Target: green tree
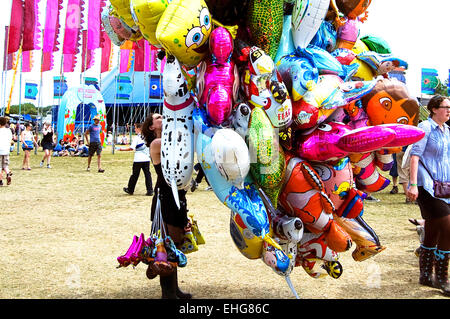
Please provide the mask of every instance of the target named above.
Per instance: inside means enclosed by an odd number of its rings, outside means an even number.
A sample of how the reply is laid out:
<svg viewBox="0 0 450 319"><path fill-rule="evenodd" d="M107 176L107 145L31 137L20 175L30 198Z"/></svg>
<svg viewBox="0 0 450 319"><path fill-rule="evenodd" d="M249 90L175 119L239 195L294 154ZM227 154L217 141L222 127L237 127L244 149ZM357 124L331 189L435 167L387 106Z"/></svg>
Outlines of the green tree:
<svg viewBox="0 0 450 319"><path fill-rule="evenodd" d="M436 94L439 94L443 96L449 96L448 91L448 87L449 81L448 79L443 82L445 83L440 82L436 89Z"/></svg>
<svg viewBox="0 0 450 319"><path fill-rule="evenodd" d="M38 113L36 108L34 104L30 103L25 103L21 105L12 105L10 108L10 114L22 114L37 115ZM20 111L19 113L19 109L20 107Z"/></svg>

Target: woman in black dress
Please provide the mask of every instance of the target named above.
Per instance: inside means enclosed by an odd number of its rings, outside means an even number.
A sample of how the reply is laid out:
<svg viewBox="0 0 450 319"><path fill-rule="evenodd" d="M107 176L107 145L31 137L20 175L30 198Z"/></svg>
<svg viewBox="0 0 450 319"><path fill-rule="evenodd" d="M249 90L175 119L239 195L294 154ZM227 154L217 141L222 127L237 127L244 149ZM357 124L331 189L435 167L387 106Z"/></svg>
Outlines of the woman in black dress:
<svg viewBox="0 0 450 319"><path fill-rule="evenodd" d="M42 168L46 159L47 164L47 168L51 168L51 167L50 163L53 149L54 139L54 135L53 130L49 121L45 121L44 124L43 131L42 129L43 137L41 143L44 152L44 156L40 163L40 165Z"/></svg>
<svg viewBox="0 0 450 319"><path fill-rule="evenodd" d="M180 205L180 210L177 206L173 196L171 188L165 181L161 167L161 142L162 120L162 115L155 113L151 113L147 118L142 126L142 133L147 145L150 149L150 156L157 175L157 180L154 189L155 193L152 200L151 215L151 219L153 222L158 196L160 201L162 217L168 234L172 239L178 249L182 245L184 237L184 228L188 223L187 212L186 191L182 190L178 190ZM174 272L167 276L160 276L160 283L162 291L162 298L167 299L188 299L193 298L191 294L182 292L178 287L177 274L177 267ZM147 276L150 280L155 277L150 265L147 271Z"/></svg>

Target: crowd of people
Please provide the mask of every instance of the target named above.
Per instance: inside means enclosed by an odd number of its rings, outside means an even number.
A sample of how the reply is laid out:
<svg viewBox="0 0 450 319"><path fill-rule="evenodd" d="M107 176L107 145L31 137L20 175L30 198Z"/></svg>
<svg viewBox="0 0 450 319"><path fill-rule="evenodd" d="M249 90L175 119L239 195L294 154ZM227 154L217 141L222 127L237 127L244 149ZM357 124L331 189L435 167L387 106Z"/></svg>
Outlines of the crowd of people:
<svg viewBox="0 0 450 319"><path fill-rule="evenodd" d="M419 123L419 128L425 131L425 137L417 143L407 146L394 155L394 164L389 173L392 179L392 188L389 194L405 193L405 204L415 204L419 207L422 219L409 219L412 223L421 229L420 245L417 251L419 258L419 284L440 289L446 296L450 296L450 284L448 280L448 267L450 256L450 199L436 196L434 188L435 181L450 182L450 98L437 95L432 98L427 106L430 113L429 118ZM155 219L155 211L160 207L165 230L178 248L181 244L188 221L187 212L186 190L179 190L179 198L180 208L176 205L171 188L165 181L161 167L161 145L162 115L152 112L143 123L135 123L134 128L136 134L128 147L117 148L121 151L133 151L134 155L131 174L123 191L130 195L134 194L141 169L145 176L146 196L153 196L151 207L151 219ZM56 135L49 122L44 122L41 139L33 132L31 124L27 123L19 130L8 123L7 117L0 117L0 186L2 186L5 172L7 185L11 184L12 173L9 167L9 155L19 134L24 157L22 164L22 170L30 170L30 152L41 145L44 155L39 166L51 168L51 156L63 157L72 156L87 157L87 170L90 170L92 157L96 154L98 172L103 173L101 158L102 151L100 117L95 116L92 124L83 135L74 136L71 141L60 140L56 144ZM192 298L190 294L182 292L178 286L176 270L168 275L160 274L160 282L163 298ZM195 191L204 177L208 186L206 190L212 190L199 162L195 166L196 175L189 186L191 193ZM150 280L158 275L149 264L146 274ZM156 182L153 187L150 169L151 162L157 176ZM126 142L124 133L121 142Z"/></svg>

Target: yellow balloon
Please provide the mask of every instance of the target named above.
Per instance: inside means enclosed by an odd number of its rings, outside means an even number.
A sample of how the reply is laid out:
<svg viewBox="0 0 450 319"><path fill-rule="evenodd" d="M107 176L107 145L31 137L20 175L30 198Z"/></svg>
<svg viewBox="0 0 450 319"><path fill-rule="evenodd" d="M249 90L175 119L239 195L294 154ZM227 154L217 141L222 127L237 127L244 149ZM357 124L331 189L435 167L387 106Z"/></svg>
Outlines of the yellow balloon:
<svg viewBox="0 0 450 319"><path fill-rule="evenodd" d="M129 27L133 28L135 25L135 23L131 14L130 4L130 0L110 0L110 2L114 10L118 17L122 19Z"/></svg>
<svg viewBox="0 0 450 319"><path fill-rule="evenodd" d="M174 0L171 1L159 20L156 31L156 38L168 54L174 55L182 64L188 67L195 67L204 58L209 51L208 44L208 39L212 29L212 22L211 15L204 0Z"/></svg>
<svg viewBox="0 0 450 319"><path fill-rule="evenodd" d="M163 13L168 6L169 2L168 0L130 0L131 6L131 13L133 18L135 22L138 26L144 38L151 44L157 47L161 47L156 37L156 31L158 23Z"/></svg>
<svg viewBox="0 0 450 319"><path fill-rule="evenodd" d="M369 49L365 43L359 39L355 42L355 43L352 49L353 52L357 55L363 52L369 51Z"/></svg>
<svg viewBox="0 0 450 319"><path fill-rule="evenodd" d="M246 258L251 259L257 259L261 257L263 249L263 240L259 237L254 235L251 230L247 228L235 211L231 211L230 222L230 234L232 238L234 243L238 249Z"/></svg>
<svg viewBox="0 0 450 319"><path fill-rule="evenodd" d="M353 76L353 77L357 77L363 80L364 81L368 81L373 80L374 76L375 76L373 72L371 67L366 63L362 61L357 58L356 58L350 63L353 64L355 63L359 65L359 67L357 71Z"/></svg>

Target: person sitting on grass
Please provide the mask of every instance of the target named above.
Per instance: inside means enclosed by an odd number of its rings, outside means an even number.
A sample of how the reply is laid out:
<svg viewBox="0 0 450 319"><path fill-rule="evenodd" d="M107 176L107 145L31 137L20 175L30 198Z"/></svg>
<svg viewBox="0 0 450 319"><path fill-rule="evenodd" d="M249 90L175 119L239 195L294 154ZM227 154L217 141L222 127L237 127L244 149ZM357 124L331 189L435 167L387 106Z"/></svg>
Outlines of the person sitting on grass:
<svg viewBox="0 0 450 319"><path fill-rule="evenodd" d="M88 147L85 145L84 144L83 140L79 140L78 143L78 145L74 154L74 156L87 157L88 157L89 151L88 152Z"/></svg>

